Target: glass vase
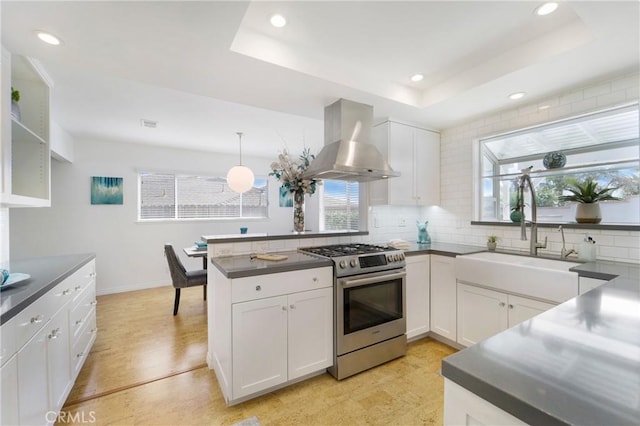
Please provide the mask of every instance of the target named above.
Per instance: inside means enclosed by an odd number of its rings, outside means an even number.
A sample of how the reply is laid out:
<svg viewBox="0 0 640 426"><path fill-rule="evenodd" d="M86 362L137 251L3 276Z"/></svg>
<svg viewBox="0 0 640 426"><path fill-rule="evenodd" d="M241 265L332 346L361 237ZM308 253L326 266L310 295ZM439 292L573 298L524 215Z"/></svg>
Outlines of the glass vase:
<svg viewBox="0 0 640 426"><path fill-rule="evenodd" d="M296 191L294 194L294 206L293 223L295 232L304 232L304 192L300 191Z"/></svg>

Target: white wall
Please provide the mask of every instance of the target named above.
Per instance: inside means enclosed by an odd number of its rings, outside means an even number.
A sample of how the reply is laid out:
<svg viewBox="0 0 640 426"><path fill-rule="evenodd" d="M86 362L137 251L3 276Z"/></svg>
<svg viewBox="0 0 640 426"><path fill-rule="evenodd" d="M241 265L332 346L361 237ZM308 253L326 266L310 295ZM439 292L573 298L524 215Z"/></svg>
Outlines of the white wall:
<svg viewBox="0 0 640 426"><path fill-rule="evenodd" d="M272 179L269 186L270 192L269 220L231 220L222 222L202 221L147 223L137 223L137 171L142 170L179 171L200 174L218 174L224 176L229 168L237 162L237 157L219 154L131 144L82 140L75 144L75 163L52 161L52 200L50 208L10 209L10 247L12 259L85 252L96 252L98 273L97 286L99 294L118 292L171 284L170 278L163 252L163 244L168 241L175 246L188 269L202 268L202 260L187 258L180 249L191 245L203 235L239 233L239 227L247 225L250 233L261 232L284 234L291 232L293 223L293 208L280 208L277 204L278 183ZM124 205L90 205L90 176L111 176L124 178ZM271 159L243 158L243 162L258 175L267 176ZM317 218L315 195L306 205L308 216ZM307 228L314 228L311 222Z"/></svg>
<svg viewBox="0 0 640 426"><path fill-rule="evenodd" d="M470 226L473 216L472 159L472 145L478 138L593 111L628 102L637 102L640 77L636 71L615 77L598 81L583 87L578 87L535 102L525 103L513 108L444 130L441 135L441 206L428 208L426 212L430 222L429 229L433 240L440 241L485 245L487 235L494 234L499 236L499 246L527 251L528 241L520 241L519 228L511 227ZM597 259L640 263L640 231L622 231L590 230L589 234L597 241ZM559 254L561 247L560 235L555 229L541 228L539 234L542 240L546 235L550 242L549 249L539 251L548 254ZM577 249L586 231L565 229L569 247ZM543 105L549 105L548 109L538 109Z"/></svg>
<svg viewBox="0 0 640 426"><path fill-rule="evenodd" d="M10 228L9 223L9 209L4 207L0 208L0 265L8 263L10 258L9 241Z"/></svg>

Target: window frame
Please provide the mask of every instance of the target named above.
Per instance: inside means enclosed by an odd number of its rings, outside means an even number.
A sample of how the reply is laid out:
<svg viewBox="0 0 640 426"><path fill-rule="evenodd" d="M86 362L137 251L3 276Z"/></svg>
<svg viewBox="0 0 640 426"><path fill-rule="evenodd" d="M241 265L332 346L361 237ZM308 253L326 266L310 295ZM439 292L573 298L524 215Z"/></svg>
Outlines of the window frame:
<svg viewBox="0 0 640 426"><path fill-rule="evenodd" d="M539 161L546 153L531 154L501 160L492 154L493 176L483 175L485 168L483 163L485 156L484 143L489 140L533 132L543 128L551 128L565 124L585 122L591 117L622 112L626 109L635 109L636 113L640 112L639 102L631 102L558 120L541 123L536 125L474 139L472 147L473 155L473 216L472 225L520 226L520 224L511 222L508 217L500 219L497 213L495 220L483 219L482 212L485 195L483 191L483 180L492 179L494 198L499 205L493 210L499 214L500 204L500 182L520 175L520 173L512 173L500 174L500 165L529 161ZM573 154L597 151L628 146L638 147L639 155L633 159L617 159L595 163L564 167L562 170L566 170L572 173L578 173L582 170L586 173L590 171L606 171L608 166L612 166L630 163L631 168L640 168L640 137L634 139L612 142L607 142L592 146L560 150L570 155ZM581 224L575 222L553 221L538 222L538 226L547 226L551 227L561 225L565 227L605 229L634 230L640 230L640 218L638 222L620 223ZM557 173L557 169L531 171L531 177L545 177Z"/></svg>

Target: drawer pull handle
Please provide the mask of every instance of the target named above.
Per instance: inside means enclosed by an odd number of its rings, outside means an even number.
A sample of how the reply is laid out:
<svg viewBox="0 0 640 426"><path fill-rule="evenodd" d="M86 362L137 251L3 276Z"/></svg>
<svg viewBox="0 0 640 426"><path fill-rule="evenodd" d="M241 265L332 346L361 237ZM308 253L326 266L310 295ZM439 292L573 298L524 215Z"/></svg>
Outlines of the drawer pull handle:
<svg viewBox="0 0 640 426"><path fill-rule="evenodd" d="M79 285L75 287L75 291L77 291L81 289L82 287L83 286Z"/></svg>
<svg viewBox="0 0 640 426"><path fill-rule="evenodd" d="M90 301L90 305L97 305L97 301L95 300L91 302Z"/></svg>
<svg viewBox="0 0 640 426"><path fill-rule="evenodd" d="M84 352L81 352L76 355L77 358L81 358L84 354Z"/></svg>
<svg viewBox="0 0 640 426"><path fill-rule="evenodd" d="M53 330L52 331L48 336L48 338L52 340L57 338L60 334L60 328L57 328Z"/></svg>
<svg viewBox="0 0 640 426"><path fill-rule="evenodd" d="M80 320L76 320L75 325L78 325L82 323L83 321L81 318Z"/></svg>
<svg viewBox="0 0 640 426"><path fill-rule="evenodd" d="M499 305L501 307L503 307L507 305L503 302L500 302Z"/></svg>
<svg viewBox="0 0 640 426"><path fill-rule="evenodd" d="M514 309L514 305L510 304L509 305L509 309Z"/></svg>
<svg viewBox="0 0 640 426"><path fill-rule="evenodd" d="M256 291L261 291L261 287L262 286L258 285L255 287Z"/></svg>
<svg viewBox="0 0 640 426"><path fill-rule="evenodd" d="M62 294L64 296L68 295L69 294L71 290L67 289L63 291Z"/></svg>
<svg viewBox="0 0 640 426"><path fill-rule="evenodd" d="M282 311L287 311L287 307L286 306L282 306Z"/></svg>
<svg viewBox="0 0 640 426"><path fill-rule="evenodd" d="M43 315L39 314L35 317L32 317L30 320L31 323L39 323L43 321L44 317Z"/></svg>
<svg viewBox="0 0 640 426"><path fill-rule="evenodd" d="M313 282L317 282L318 280L318 278L317 277L313 277L312 280Z"/></svg>
<svg viewBox="0 0 640 426"><path fill-rule="evenodd" d="M91 335L92 334L96 333L98 329L96 328L92 328L90 331Z"/></svg>
<svg viewBox="0 0 640 426"><path fill-rule="evenodd" d="M288 307L290 307L290 309L295 309L295 305L292 304Z"/></svg>

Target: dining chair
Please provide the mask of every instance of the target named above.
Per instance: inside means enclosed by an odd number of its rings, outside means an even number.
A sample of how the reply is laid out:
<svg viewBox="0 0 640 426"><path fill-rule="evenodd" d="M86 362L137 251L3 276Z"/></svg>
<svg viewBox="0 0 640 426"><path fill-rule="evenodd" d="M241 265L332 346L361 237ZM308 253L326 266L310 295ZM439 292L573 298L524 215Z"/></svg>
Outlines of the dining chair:
<svg viewBox="0 0 640 426"><path fill-rule="evenodd" d="M207 270L203 269L187 271L176 254L172 245L168 243L164 245L164 250L168 263L171 275L173 286L175 289L175 295L173 315L177 315L179 305L181 288L204 285L204 300L206 300Z"/></svg>

